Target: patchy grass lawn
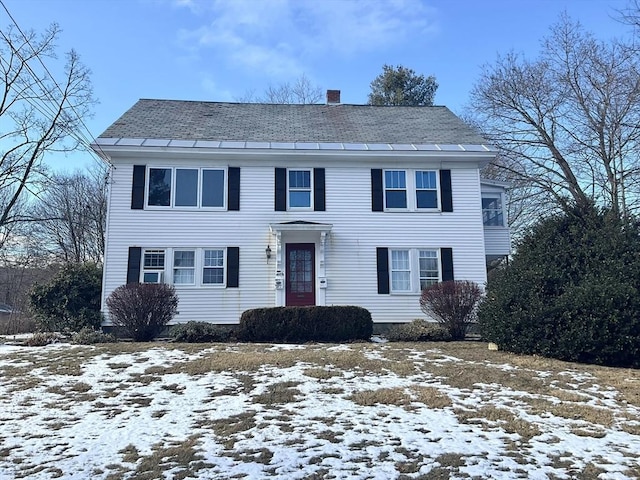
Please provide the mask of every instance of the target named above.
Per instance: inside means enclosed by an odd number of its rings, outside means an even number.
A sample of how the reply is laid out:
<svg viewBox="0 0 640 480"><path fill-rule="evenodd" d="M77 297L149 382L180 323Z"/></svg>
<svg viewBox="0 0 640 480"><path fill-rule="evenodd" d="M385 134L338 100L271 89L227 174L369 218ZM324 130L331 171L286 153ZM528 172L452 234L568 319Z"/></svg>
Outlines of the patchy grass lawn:
<svg viewBox="0 0 640 480"><path fill-rule="evenodd" d="M482 343L299 345L212 344L202 345L120 343L95 346L53 345L41 348L0 346L0 478L153 479L207 478L362 479L536 478L613 479L640 478L640 371L595 367L491 351Z"/></svg>

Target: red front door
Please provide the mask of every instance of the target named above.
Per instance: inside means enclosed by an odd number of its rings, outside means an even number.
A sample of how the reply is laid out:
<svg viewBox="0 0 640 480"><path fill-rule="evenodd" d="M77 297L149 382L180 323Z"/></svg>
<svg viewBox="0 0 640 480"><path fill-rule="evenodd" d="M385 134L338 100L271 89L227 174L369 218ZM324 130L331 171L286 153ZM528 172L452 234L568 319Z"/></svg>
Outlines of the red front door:
<svg viewBox="0 0 640 480"><path fill-rule="evenodd" d="M315 245L306 243L291 243L286 245L286 306L300 306L315 305Z"/></svg>

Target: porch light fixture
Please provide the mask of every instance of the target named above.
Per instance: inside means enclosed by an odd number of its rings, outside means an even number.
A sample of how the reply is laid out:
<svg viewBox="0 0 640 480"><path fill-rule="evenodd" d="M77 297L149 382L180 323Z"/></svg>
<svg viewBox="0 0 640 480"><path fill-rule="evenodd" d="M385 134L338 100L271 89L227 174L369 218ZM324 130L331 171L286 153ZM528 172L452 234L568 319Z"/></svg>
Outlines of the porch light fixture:
<svg viewBox="0 0 640 480"><path fill-rule="evenodd" d="M270 245L268 245L265 250L266 257L267 261L269 261L271 257L272 253L272 251L270 247Z"/></svg>

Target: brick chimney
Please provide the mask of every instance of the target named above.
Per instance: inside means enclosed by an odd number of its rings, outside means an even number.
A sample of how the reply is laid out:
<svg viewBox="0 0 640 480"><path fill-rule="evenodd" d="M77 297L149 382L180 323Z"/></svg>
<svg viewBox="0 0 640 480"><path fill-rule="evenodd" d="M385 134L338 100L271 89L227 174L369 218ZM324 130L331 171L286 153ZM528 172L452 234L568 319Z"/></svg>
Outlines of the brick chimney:
<svg viewBox="0 0 640 480"><path fill-rule="evenodd" d="M327 100L327 104L340 104L340 90L327 90L326 96Z"/></svg>

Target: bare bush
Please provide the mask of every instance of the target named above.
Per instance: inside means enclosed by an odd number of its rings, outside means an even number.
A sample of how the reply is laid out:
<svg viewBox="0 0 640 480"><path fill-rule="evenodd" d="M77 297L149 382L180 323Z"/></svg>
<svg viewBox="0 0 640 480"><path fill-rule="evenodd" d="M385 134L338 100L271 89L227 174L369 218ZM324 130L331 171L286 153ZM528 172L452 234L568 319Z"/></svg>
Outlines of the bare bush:
<svg viewBox="0 0 640 480"><path fill-rule="evenodd" d="M482 291L476 282L466 281L447 281L434 284L424 289L420 299L420 305L423 312L438 322L449 331L453 340L463 340L471 324L475 322L477 305L482 295Z"/></svg>

